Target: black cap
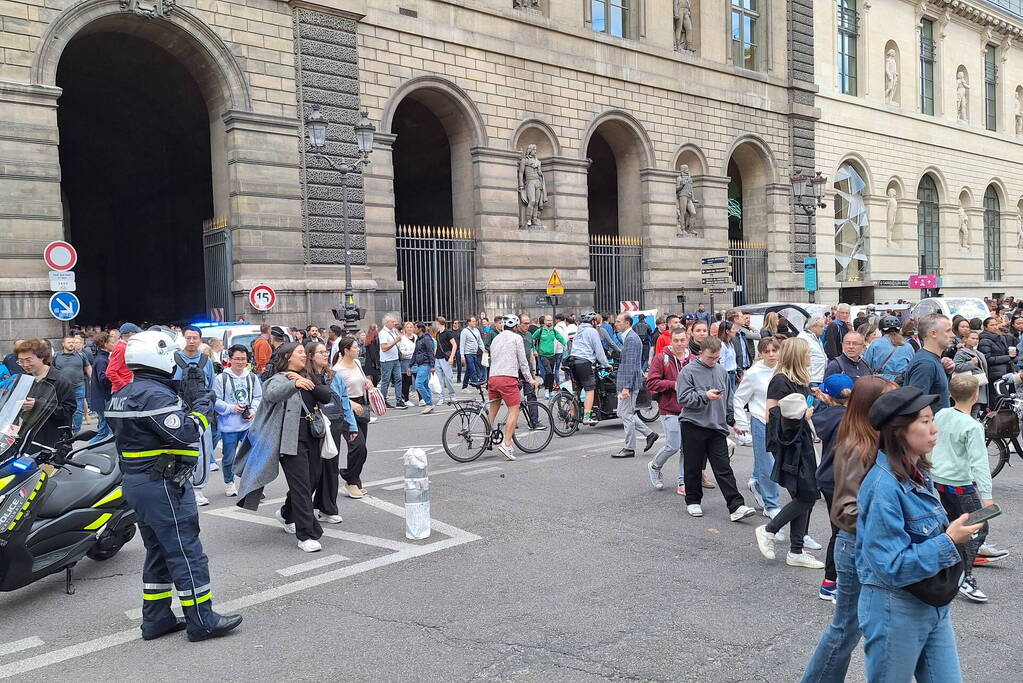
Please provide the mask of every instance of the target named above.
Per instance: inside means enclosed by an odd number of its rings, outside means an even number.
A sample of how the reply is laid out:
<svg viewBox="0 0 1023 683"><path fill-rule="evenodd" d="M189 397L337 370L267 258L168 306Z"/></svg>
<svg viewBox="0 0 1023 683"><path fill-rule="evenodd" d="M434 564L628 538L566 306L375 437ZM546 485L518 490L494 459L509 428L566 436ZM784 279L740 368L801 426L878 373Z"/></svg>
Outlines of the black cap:
<svg viewBox="0 0 1023 683"><path fill-rule="evenodd" d="M925 394L917 387L903 387L883 394L876 399L869 410L868 419L873 428L880 431L883 427L895 417L915 414L924 408L932 405L939 400L941 396L930 394Z"/></svg>
<svg viewBox="0 0 1023 683"><path fill-rule="evenodd" d="M270 328L270 333L272 337L283 340L287 339L291 336L281 327L279 326L274 326Z"/></svg>

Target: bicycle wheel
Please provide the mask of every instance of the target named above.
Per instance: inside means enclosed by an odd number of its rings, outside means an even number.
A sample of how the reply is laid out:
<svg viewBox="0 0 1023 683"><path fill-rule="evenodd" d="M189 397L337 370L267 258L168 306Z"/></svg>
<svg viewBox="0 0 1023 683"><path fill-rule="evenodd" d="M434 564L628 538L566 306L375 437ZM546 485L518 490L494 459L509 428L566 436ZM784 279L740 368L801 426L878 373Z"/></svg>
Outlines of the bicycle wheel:
<svg viewBox="0 0 1023 683"><path fill-rule="evenodd" d="M651 399L648 405L639 409L638 407L636 412L639 418L645 423L654 423L659 417L659 406L657 402Z"/></svg>
<svg viewBox="0 0 1023 683"><path fill-rule="evenodd" d="M554 434L552 413L546 405L537 401L528 401L520 404L520 411L514 432L512 436L514 443L519 450L526 453L535 453L544 449L551 441Z"/></svg>
<svg viewBox="0 0 1023 683"><path fill-rule="evenodd" d="M1008 448L1003 439L988 439L986 446L987 446L988 459L992 477L997 476L1003 468L1009 457Z"/></svg>
<svg viewBox="0 0 1023 683"><path fill-rule="evenodd" d="M485 416L480 413L478 407L471 406L457 408L445 421L442 431L442 444L447 455L456 461L464 463L474 461L483 453L489 442L491 431L491 425Z"/></svg>
<svg viewBox="0 0 1023 683"><path fill-rule="evenodd" d="M561 437L569 437L578 430L580 421L579 404L573 395L566 391L560 391L550 401L550 410L552 414L552 426L556 434Z"/></svg>

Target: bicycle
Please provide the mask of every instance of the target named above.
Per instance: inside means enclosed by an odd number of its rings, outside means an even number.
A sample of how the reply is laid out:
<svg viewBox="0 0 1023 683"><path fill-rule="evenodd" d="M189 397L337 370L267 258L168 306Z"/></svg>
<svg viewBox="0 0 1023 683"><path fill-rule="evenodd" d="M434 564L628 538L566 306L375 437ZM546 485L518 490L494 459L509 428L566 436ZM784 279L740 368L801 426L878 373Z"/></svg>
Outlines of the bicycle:
<svg viewBox="0 0 1023 683"><path fill-rule="evenodd" d="M562 437L568 437L575 433L582 423L584 406L581 390L570 368L565 368L572 382L573 391L563 388L548 400L553 419L552 425L555 433ZM593 405L591 415L598 421L617 418L617 391L610 392L610 398L607 391L601 388L602 380L613 384L615 371L613 367L609 370L596 369L597 380ZM647 404L637 409L637 416L645 423L652 423L658 419L659 410L657 402L651 399Z"/></svg>
<svg viewBox="0 0 1023 683"><path fill-rule="evenodd" d="M1011 445L1019 457L1023 460L1023 448L1019 440L1019 428L1010 431L1010 435L1006 436L999 435L987 436L992 430L988 429L1000 410L1011 410L1017 421L1023 420L1023 397L1008 397L997 398L996 407L985 415L982 421L985 428L987 452L992 479L998 475L1010 460L1009 446Z"/></svg>
<svg viewBox="0 0 1023 683"><path fill-rule="evenodd" d="M457 462L466 463L478 459L485 450L493 450L495 446L503 442L505 421L499 421L493 426L489 420L488 409L490 404L501 399L487 400L483 390L487 383L471 382L480 393L480 399L456 399L457 408L446 420L442 430L442 444L447 455ZM521 402L519 414L512 440L516 447L524 453L538 453L548 446L554 435L552 414L547 406L535 400Z"/></svg>

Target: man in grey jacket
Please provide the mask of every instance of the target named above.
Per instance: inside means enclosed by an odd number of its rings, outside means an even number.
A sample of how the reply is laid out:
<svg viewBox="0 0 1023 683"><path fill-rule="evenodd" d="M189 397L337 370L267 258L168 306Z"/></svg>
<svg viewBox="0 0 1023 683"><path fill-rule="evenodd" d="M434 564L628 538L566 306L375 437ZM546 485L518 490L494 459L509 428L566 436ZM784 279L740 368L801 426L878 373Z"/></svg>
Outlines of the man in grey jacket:
<svg viewBox="0 0 1023 683"><path fill-rule="evenodd" d="M709 459L717 483L729 509L731 521L736 522L755 514L755 510L747 506L738 490L730 464L726 437L734 423L732 399L728 374L718 362L721 354L721 340L709 336L701 342L701 355L685 366L679 375L676 387L678 401L683 407L680 419L684 458L684 471L687 511L692 517L702 517L702 469Z"/></svg>
<svg viewBox="0 0 1023 683"><path fill-rule="evenodd" d="M616 329L622 340L621 360L616 377L616 388L618 392L617 414L622 420L625 432L625 446L616 454L611 456L615 458L635 458L636 436L637 431L645 436L646 442L644 452L648 451L660 436L648 427L636 414L637 397L643 385L642 360L643 343L636 332L632 330L633 318L627 314L623 313L618 315L614 324Z"/></svg>

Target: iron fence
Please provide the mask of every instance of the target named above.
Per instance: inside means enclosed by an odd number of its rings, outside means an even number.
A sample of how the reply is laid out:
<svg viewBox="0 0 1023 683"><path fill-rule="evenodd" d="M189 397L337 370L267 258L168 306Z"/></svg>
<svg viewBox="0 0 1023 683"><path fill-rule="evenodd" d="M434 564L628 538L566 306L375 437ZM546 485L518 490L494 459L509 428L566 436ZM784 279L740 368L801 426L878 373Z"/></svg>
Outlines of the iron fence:
<svg viewBox="0 0 1023 683"><path fill-rule="evenodd" d="M226 217L204 219L203 226L203 246L206 304L207 313L214 317L222 317L225 321L234 319L233 299L231 291L231 284L233 277L233 266L231 258L231 234Z"/></svg>
<svg viewBox="0 0 1023 683"><path fill-rule="evenodd" d="M590 276L596 285L594 305L597 311L617 313L620 301L639 301L641 310L644 306L642 282L643 274L643 250L641 239L637 237L598 235L590 235L589 253L590 267Z"/></svg>
<svg viewBox="0 0 1023 683"><path fill-rule="evenodd" d="M733 305L738 307L766 302L768 298L767 273L768 257L767 244L745 241L730 241L729 254L731 262L732 279L735 284L734 298Z"/></svg>
<svg viewBox="0 0 1023 683"><path fill-rule="evenodd" d="M450 319L464 319L478 312L475 272L476 242L470 229L457 227L419 226L402 225L397 227L397 276L404 284L402 295L402 316L404 320L419 321L431 320L439 314Z"/></svg>

